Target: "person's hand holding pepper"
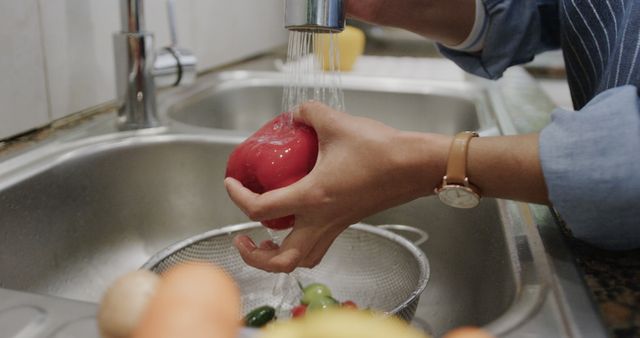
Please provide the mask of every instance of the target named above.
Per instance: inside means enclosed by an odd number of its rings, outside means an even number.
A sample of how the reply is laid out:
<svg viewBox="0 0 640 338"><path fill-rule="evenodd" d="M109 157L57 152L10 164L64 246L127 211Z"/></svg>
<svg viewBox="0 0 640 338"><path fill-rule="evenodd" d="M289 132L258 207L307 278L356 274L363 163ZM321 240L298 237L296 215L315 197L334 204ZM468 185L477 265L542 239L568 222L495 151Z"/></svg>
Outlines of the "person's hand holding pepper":
<svg viewBox="0 0 640 338"><path fill-rule="evenodd" d="M331 109L318 103L306 103L295 114L296 119L313 127L318 134L319 144L318 160L313 170L306 177L287 187L259 195L252 192L233 179L226 179L225 183L231 198L251 219L258 221L273 219L295 214L296 220L294 229L279 247L271 242L265 242L258 247L246 236L236 238L236 244L245 261L250 265L269 271L288 272L299 266L312 267L318 264L336 237L348 226L371 214L428 194L442 177L450 138L446 136L401 132L376 121L352 116ZM416 177L415 170L424 166L434 168L433 172ZM414 163L409 153L421 153L421 163Z"/></svg>

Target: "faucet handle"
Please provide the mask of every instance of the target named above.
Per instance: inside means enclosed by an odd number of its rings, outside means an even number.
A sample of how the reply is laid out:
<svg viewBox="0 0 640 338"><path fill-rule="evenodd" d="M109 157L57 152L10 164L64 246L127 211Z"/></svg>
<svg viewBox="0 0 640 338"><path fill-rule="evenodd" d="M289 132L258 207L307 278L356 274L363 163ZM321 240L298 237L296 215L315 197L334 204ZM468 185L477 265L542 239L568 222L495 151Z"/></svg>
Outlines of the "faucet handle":
<svg viewBox="0 0 640 338"><path fill-rule="evenodd" d="M154 64L154 71L155 83L157 87L164 87L184 85L188 85L194 83L196 78L197 72L196 68L197 64L197 59L192 51L178 47L175 2L174 0L167 0L167 10L171 42L170 46L164 48L157 52L156 58Z"/></svg>
<svg viewBox="0 0 640 338"><path fill-rule="evenodd" d="M164 48L157 52L154 64L154 75L156 87L160 88L183 85L193 84L197 76L197 57L189 50L171 46Z"/></svg>

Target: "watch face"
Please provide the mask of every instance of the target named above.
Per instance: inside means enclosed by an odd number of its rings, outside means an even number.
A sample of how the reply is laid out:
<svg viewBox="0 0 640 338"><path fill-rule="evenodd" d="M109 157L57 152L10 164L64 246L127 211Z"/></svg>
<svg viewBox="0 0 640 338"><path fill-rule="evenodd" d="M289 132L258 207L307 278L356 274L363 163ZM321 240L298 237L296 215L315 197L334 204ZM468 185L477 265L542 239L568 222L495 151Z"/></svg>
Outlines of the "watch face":
<svg viewBox="0 0 640 338"><path fill-rule="evenodd" d="M480 198L478 194L468 187L455 185L446 186L439 190L438 196L442 202L450 206L458 208L462 208L467 209L475 207L479 204Z"/></svg>

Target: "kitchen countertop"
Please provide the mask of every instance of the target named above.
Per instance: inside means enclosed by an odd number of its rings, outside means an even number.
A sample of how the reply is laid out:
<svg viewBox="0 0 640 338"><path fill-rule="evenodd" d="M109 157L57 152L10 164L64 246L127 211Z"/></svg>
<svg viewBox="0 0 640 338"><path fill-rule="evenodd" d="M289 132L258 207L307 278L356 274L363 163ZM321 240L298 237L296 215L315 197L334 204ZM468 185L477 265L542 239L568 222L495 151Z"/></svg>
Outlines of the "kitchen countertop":
<svg viewBox="0 0 640 338"><path fill-rule="evenodd" d="M612 252L599 249L573 238L568 229L564 227L565 236L575 256L593 298L597 304L605 325L613 337L625 338L640 337L640 250L621 252Z"/></svg>

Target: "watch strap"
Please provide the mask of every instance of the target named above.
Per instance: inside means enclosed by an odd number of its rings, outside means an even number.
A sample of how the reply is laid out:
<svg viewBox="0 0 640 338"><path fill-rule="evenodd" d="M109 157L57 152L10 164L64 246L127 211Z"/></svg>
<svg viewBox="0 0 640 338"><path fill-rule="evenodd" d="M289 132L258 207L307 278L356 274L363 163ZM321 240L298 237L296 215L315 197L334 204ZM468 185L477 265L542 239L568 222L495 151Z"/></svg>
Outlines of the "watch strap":
<svg viewBox="0 0 640 338"><path fill-rule="evenodd" d="M480 136L475 132L466 131L457 134L454 138L451 145L449 155L447 166L447 170L445 178L447 184L467 185L467 164L468 146L472 138Z"/></svg>

